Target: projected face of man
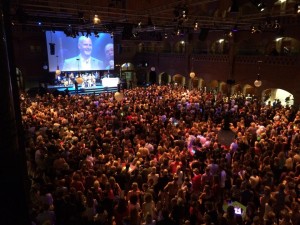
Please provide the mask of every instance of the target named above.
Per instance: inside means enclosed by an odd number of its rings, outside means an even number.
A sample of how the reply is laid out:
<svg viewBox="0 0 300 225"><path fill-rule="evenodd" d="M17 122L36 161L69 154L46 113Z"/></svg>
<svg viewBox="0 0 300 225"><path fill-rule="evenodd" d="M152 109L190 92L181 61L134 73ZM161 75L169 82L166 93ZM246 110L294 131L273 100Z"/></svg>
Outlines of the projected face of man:
<svg viewBox="0 0 300 225"><path fill-rule="evenodd" d="M78 43L78 47L80 51L81 56L84 58L89 58L91 56L92 50L92 40L90 38L83 36L81 37L80 38Z"/></svg>
<svg viewBox="0 0 300 225"><path fill-rule="evenodd" d="M113 59L114 53L113 44L107 44L105 47L105 52L107 59Z"/></svg>

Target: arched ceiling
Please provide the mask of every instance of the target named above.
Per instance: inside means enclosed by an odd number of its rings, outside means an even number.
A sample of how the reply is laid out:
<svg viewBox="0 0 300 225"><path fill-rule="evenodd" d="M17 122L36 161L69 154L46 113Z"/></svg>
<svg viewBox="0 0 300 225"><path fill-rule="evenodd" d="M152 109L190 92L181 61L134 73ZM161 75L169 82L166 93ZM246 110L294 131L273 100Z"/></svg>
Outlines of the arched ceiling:
<svg viewBox="0 0 300 225"><path fill-rule="evenodd" d="M89 29L110 32L121 33L127 30L133 33L137 32L141 33L146 32L175 32L179 29L183 32L199 32L200 28L215 29L233 29L235 25L240 29L250 29L250 26L266 24L269 21L275 27L275 21L282 22L288 17L292 17L298 21L295 11L296 2L292 0L281 1L269 0L189 0L182 1L174 0L105 0L98 1L90 0L50 0L21 0L17 1L12 1L10 5L11 8L10 13L14 26L22 25L24 27L30 27L35 28L38 21L42 22L42 26L46 29L64 29L68 26L80 31ZM98 25L93 24L93 17L96 13L102 21ZM264 11L260 11L257 5L262 2L266 7ZM194 29L195 23L198 23L198 29Z"/></svg>

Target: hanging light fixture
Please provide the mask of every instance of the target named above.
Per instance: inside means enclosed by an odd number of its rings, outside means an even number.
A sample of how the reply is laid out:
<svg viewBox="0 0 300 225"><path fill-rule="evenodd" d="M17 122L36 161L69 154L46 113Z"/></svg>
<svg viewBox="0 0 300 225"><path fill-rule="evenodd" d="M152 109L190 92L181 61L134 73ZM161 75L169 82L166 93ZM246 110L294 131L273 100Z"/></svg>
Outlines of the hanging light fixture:
<svg viewBox="0 0 300 225"><path fill-rule="evenodd" d="M93 20L93 24L95 25L100 24L101 21L98 15L96 14L95 13Z"/></svg>
<svg viewBox="0 0 300 225"><path fill-rule="evenodd" d="M258 69L257 78L254 82L254 86L256 87L260 87L262 85L262 81L260 79L260 65L262 61L258 61Z"/></svg>
<svg viewBox="0 0 300 225"><path fill-rule="evenodd" d="M62 73L61 72L59 68L58 60L58 56L56 56L57 58L57 68L55 73L57 77L58 76Z"/></svg>
<svg viewBox="0 0 300 225"><path fill-rule="evenodd" d="M195 76L195 72L190 72L190 77L193 79Z"/></svg>
<svg viewBox="0 0 300 225"><path fill-rule="evenodd" d="M195 77L195 73L193 69L193 58L191 58L192 64L191 70L190 74L189 74L191 79L193 79Z"/></svg>

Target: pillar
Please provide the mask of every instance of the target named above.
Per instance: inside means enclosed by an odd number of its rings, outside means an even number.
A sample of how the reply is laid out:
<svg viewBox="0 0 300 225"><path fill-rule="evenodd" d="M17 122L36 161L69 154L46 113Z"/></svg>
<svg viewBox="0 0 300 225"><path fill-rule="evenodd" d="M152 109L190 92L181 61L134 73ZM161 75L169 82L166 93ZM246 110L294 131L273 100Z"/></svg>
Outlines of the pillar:
<svg viewBox="0 0 300 225"><path fill-rule="evenodd" d="M29 195L27 171L25 153L24 141L19 101L19 95L16 76L16 68L13 61L12 44L11 25L9 17L10 7L10 0L2 0L0 6L0 27L1 25L0 34L0 72L1 76L0 87L0 127L1 131L0 140L0 185L1 189L0 193L1 205L2 205L1 209L0 224L11 225L29 225L30 223L28 209Z"/></svg>

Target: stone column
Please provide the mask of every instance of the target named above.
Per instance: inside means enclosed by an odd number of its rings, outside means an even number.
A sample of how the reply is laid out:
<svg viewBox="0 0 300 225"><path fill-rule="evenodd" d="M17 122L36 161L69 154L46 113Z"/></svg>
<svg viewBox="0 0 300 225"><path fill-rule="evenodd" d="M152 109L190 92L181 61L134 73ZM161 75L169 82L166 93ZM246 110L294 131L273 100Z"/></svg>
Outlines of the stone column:
<svg viewBox="0 0 300 225"><path fill-rule="evenodd" d="M0 188L1 186L0 197L2 206L1 209L0 224L11 225L29 225L30 223L28 209L29 195L28 180L25 153L24 141L19 101L19 95L16 76L16 67L14 64L13 59L11 27L11 22L9 17L10 7L10 0L3 0L0 5L0 27L1 25L0 32L0 72L1 76L0 87L0 127L1 131L0 140Z"/></svg>

